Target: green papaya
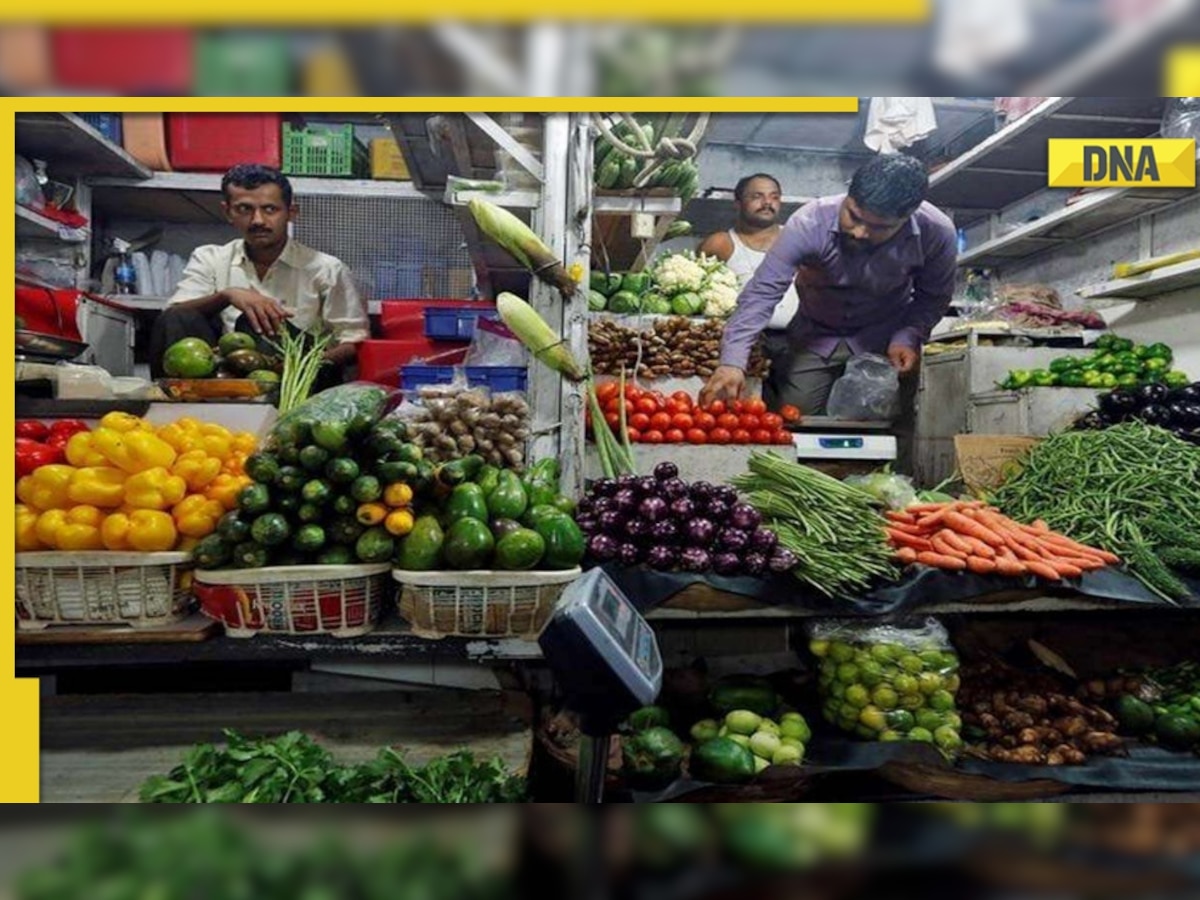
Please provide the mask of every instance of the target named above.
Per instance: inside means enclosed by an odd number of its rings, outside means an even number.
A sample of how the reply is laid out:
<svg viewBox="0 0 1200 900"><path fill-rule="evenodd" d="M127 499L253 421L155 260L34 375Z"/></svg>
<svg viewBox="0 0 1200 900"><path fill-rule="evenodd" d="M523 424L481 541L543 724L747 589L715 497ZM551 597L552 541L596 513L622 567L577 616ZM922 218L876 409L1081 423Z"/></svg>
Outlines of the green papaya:
<svg viewBox="0 0 1200 900"><path fill-rule="evenodd" d="M544 538L536 531L519 527L498 539L495 548L495 563L497 568L505 570L526 570L534 568L543 558L546 546Z"/></svg>
<svg viewBox="0 0 1200 900"><path fill-rule="evenodd" d="M482 569L487 567L495 547L495 541L485 522L471 517L463 517L454 522L448 530L443 550L444 557L449 567L458 570Z"/></svg>
<svg viewBox="0 0 1200 900"><path fill-rule="evenodd" d="M585 538L575 521L564 514L556 516L547 516L538 521L533 529L544 538L546 548L542 563L543 567L549 569L570 569L579 565L583 558L585 550Z"/></svg>
<svg viewBox="0 0 1200 900"><path fill-rule="evenodd" d="M497 486L487 496L486 501L489 518L500 518L519 519L529 506L529 499L519 477L512 470L503 470L499 473Z"/></svg>
<svg viewBox="0 0 1200 900"><path fill-rule="evenodd" d="M478 484L468 482L457 486L452 490L445 506L446 521L449 526L463 518L473 518L485 524L489 519L488 506L482 490Z"/></svg>
<svg viewBox="0 0 1200 900"><path fill-rule="evenodd" d="M527 483L525 493L527 497L529 507L541 505L554 505L555 501L558 496L558 483L539 479L536 479Z"/></svg>
<svg viewBox="0 0 1200 900"><path fill-rule="evenodd" d="M394 550L394 538L383 526L375 526L366 530L357 540L355 546L355 554L358 560L363 563L370 564L385 562L391 558Z"/></svg>
<svg viewBox="0 0 1200 900"><path fill-rule="evenodd" d="M442 553L445 536L437 517L432 515L422 515L415 521L412 531L401 540L395 560L396 567L400 569L427 571L438 567Z"/></svg>
<svg viewBox="0 0 1200 900"><path fill-rule="evenodd" d="M540 480L550 482L556 485L561 481L561 464L557 457L549 457L536 462L527 469L525 475L525 481Z"/></svg>
<svg viewBox="0 0 1200 900"><path fill-rule="evenodd" d="M475 483L479 485L486 498L495 488L499 482L500 469L494 465L486 464L480 470L474 479Z"/></svg>
<svg viewBox="0 0 1200 900"><path fill-rule="evenodd" d="M750 780L755 774L754 757L750 750L727 737L718 737L693 748L691 756L691 770L693 775L700 779L720 783L737 783Z"/></svg>
<svg viewBox="0 0 1200 900"><path fill-rule="evenodd" d="M532 505L520 519L520 524L526 527L536 529L537 523L547 518L562 517L566 517L565 513L552 504L540 504L536 505Z"/></svg>

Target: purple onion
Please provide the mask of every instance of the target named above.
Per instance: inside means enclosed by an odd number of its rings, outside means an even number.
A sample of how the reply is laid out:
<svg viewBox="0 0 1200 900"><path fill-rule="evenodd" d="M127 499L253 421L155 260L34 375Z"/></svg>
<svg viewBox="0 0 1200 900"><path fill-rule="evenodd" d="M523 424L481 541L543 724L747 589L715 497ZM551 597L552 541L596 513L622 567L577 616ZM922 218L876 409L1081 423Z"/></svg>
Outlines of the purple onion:
<svg viewBox="0 0 1200 900"><path fill-rule="evenodd" d="M659 492L659 482L652 476L644 476L638 479L636 486L640 495L643 497L657 496Z"/></svg>
<svg viewBox="0 0 1200 900"><path fill-rule="evenodd" d="M626 474L619 476L616 480L617 489L632 488L637 486L638 476L630 474Z"/></svg>
<svg viewBox="0 0 1200 900"><path fill-rule="evenodd" d="M665 461L658 464L655 468L653 474L658 481L668 481L666 480L677 478L679 474L678 468L674 463Z"/></svg>
<svg viewBox="0 0 1200 900"><path fill-rule="evenodd" d="M635 489L631 487L620 488L613 498L614 508L618 511L628 515L635 513L638 507L639 498Z"/></svg>
<svg viewBox="0 0 1200 900"><path fill-rule="evenodd" d="M712 521L704 518L695 518L685 524L685 535L688 544L696 548L707 549L711 545L718 530Z"/></svg>
<svg viewBox="0 0 1200 900"><path fill-rule="evenodd" d="M688 547L681 552L679 558L680 567L686 572L706 572L711 566L711 557L707 551L698 547Z"/></svg>
<svg viewBox="0 0 1200 900"><path fill-rule="evenodd" d="M629 542L620 543L617 558L620 564L624 566L635 566L640 562L642 554L639 545Z"/></svg>
<svg viewBox="0 0 1200 900"><path fill-rule="evenodd" d="M635 517L627 520L625 524L625 535L631 538L637 538L646 537L650 534L652 523L645 519L639 517Z"/></svg>
<svg viewBox="0 0 1200 900"><path fill-rule="evenodd" d="M604 562L617 558L620 546L616 540L610 536L602 534L595 534L589 538L587 546L588 554L597 561Z"/></svg>
<svg viewBox="0 0 1200 900"><path fill-rule="evenodd" d="M657 545L651 548L647 556L647 562L653 568L660 571L666 571L672 569L676 565L677 559L677 554L675 548L663 545Z"/></svg>
<svg viewBox="0 0 1200 900"><path fill-rule="evenodd" d="M745 555L742 560L742 567L746 574L752 576L760 576L767 570L768 560L767 556L758 552L750 552Z"/></svg>
<svg viewBox="0 0 1200 900"><path fill-rule="evenodd" d="M591 513L597 516L607 511L616 509L617 507L614 496L604 496L593 499Z"/></svg>
<svg viewBox="0 0 1200 900"><path fill-rule="evenodd" d="M730 505L723 500L714 496L709 498L704 505L703 510L706 516L715 522L721 524L725 523L729 516L730 512Z"/></svg>
<svg viewBox="0 0 1200 900"><path fill-rule="evenodd" d="M626 518L622 513L615 511L608 511L603 513L598 517L597 521L599 528L603 533L617 537L623 537L626 532Z"/></svg>
<svg viewBox="0 0 1200 900"><path fill-rule="evenodd" d="M591 493L598 497L610 497L617 492L618 486L615 479L605 478L601 478L592 483Z"/></svg>
<svg viewBox="0 0 1200 900"><path fill-rule="evenodd" d="M738 502L738 496L736 490L730 486L726 485L719 485L714 487L713 494L732 506Z"/></svg>
<svg viewBox="0 0 1200 900"><path fill-rule="evenodd" d="M712 495L713 487L710 483L703 481L699 481L693 483L690 487L690 494L693 499L699 501L705 501Z"/></svg>
<svg viewBox="0 0 1200 900"><path fill-rule="evenodd" d="M720 549L738 552L745 550L749 542L749 535L744 531L734 528L724 528L717 534L716 543Z"/></svg>
<svg viewBox="0 0 1200 900"><path fill-rule="evenodd" d="M730 509L729 522L733 527L750 532L754 531L761 523L762 519L761 514L749 504L739 502L732 505Z"/></svg>
<svg viewBox="0 0 1200 900"><path fill-rule="evenodd" d="M679 527L675 521L671 519L664 519L654 523L651 527L649 536L655 543L670 544L674 544L678 540L680 533Z"/></svg>
<svg viewBox="0 0 1200 900"><path fill-rule="evenodd" d="M594 512L594 505L596 501L594 497L590 494L586 494L578 500L576 507L576 512L585 515Z"/></svg>
<svg viewBox="0 0 1200 900"><path fill-rule="evenodd" d="M750 535L750 547L753 551L761 553L769 557L776 549L778 542L777 535L769 529L763 528L758 528Z"/></svg>
<svg viewBox="0 0 1200 900"><path fill-rule="evenodd" d="M735 553L729 552L721 552L712 557L712 569L716 574L729 576L738 574L741 570L742 564L740 557Z"/></svg>
<svg viewBox="0 0 1200 900"><path fill-rule="evenodd" d="M660 483L659 493L669 500L674 500L689 497L689 489L686 483L680 479L674 478Z"/></svg>
<svg viewBox="0 0 1200 900"><path fill-rule="evenodd" d="M797 567L799 563L798 557L791 551L783 547L777 547L769 559L768 564L771 571L777 573L786 573Z"/></svg>
<svg viewBox="0 0 1200 900"><path fill-rule="evenodd" d="M666 501L659 497L652 496L644 498L638 507L639 514L644 518L652 522L656 522L667 517L669 513L669 508Z"/></svg>
<svg viewBox="0 0 1200 900"><path fill-rule="evenodd" d="M695 503L689 498L685 496L674 500L669 504L670 514L676 519L685 523L695 517L696 509Z"/></svg>
<svg viewBox="0 0 1200 900"><path fill-rule="evenodd" d="M599 525L597 517L589 514L578 515L575 520L577 525L585 535L592 535L598 531Z"/></svg>

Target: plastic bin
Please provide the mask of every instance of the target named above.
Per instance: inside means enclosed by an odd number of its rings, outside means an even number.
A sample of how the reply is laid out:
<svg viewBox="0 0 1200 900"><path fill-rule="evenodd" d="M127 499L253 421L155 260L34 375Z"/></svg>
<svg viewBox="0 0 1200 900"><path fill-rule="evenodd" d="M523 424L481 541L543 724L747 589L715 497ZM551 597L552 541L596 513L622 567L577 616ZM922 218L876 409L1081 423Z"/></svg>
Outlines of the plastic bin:
<svg viewBox="0 0 1200 900"><path fill-rule="evenodd" d="M525 391L527 387L527 368L508 366L463 366L470 387L488 387L492 392ZM456 366L407 365L400 368L400 386L402 390L411 391L424 385L451 384L454 380Z"/></svg>
<svg viewBox="0 0 1200 900"><path fill-rule="evenodd" d="M289 174L315 176L365 178L369 170L368 150L355 138L353 124L346 124L337 129L316 128L294 128L288 123L284 123L282 132L283 150L283 171Z"/></svg>
<svg viewBox="0 0 1200 900"><path fill-rule="evenodd" d="M72 92L137 96L186 96L192 89L193 30L190 26L159 28L103 28L97 27L53 28L51 34L54 80L57 88Z"/></svg>
<svg viewBox="0 0 1200 900"><path fill-rule="evenodd" d="M405 160L395 140L390 137L372 139L370 143L370 154L371 178L379 180L395 180L408 181L411 177Z"/></svg>
<svg viewBox="0 0 1200 900"><path fill-rule="evenodd" d="M457 308L477 309L482 308L494 309L493 305L471 300L458 300L438 298L405 297L401 295L394 295L380 302L379 328L383 337L389 339L405 339L425 336L425 316L424 311L427 306L436 306L444 309Z"/></svg>
<svg viewBox="0 0 1200 900"><path fill-rule="evenodd" d="M198 39L196 50L196 72L194 93L199 96L285 96L292 93L292 67L287 39L281 35L253 34L202 34Z"/></svg>
<svg viewBox="0 0 1200 900"><path fill-rule="evenodd" d="M497 320L499 316L496 308L477 303L478 308L426 306L424 310L425 328L425 336L433 340L462 340L469 341L473 338L477 322L481 319Z"/></svg>
<svg viewBox="0 0 1200 900"><path fill-rule="evenodd" d="M78 117L100 132L103 136L116 145L121 146L123 138L122 123L122 115L118 113L79 113Z"/></svg>
<svg viewBox="0 0 1200 900"><path fill-rule="evenodd" d="M282 117L279 113L167 113L168 150L171 166L177 170L222 172L239 163L255 163L279 168L281 160L280 128Z"/></svg>
<svg viewBox="0 0 1200 900"><path fill-rule="evenodd" d="M400 367L419 359L426 359L457 348L464 352L469 345L465 343L453 344L446 342L435 343L419 334L417 336L397 339L370 339L359 344L357 353L358 373L359 379L398 388L400 379Z"/></svg>

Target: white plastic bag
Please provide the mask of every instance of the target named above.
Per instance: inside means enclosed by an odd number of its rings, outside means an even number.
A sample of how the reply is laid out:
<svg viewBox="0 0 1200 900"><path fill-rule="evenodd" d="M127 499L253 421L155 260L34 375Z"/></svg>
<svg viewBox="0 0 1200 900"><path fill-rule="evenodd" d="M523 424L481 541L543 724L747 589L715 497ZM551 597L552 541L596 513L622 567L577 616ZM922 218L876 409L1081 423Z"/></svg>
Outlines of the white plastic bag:
<svg viewBox="0 0 1200 900"><path fill-rule="evenodd" d="M872 354L865 354L853 357L847 362L844 374L834 383L828 400L826 412L830 418L859 421L891 421L899 414L899 378L896 370L887 358Z"/></svg>
<svg viewBox="0 0 1200 900"><path fill-rule="evenodd" d="M1197 151L1200 155L1200 97L1174 97L1168 99L1163 116L1161 132L1164 138L1195 138L1197 142Z"/></svg>
<svg viewBox="0 0 1200 900"><path fill-rule="evenodd" d="M527 367L529 363L526 348L506 326L501 322L481 318L477 320L472 342L466 353L464 364L468 366L500 366Z"/></svg>

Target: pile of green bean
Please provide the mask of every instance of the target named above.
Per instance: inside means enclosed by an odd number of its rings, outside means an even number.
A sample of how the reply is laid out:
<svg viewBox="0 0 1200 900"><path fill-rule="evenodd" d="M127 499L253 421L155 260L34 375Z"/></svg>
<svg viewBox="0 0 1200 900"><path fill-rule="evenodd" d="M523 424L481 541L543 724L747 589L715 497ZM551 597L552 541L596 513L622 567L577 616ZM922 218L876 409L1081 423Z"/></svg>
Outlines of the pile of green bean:
<svg viewBox="0 0 1200 900"><path fill-rule="evenodd" d="M1179 439L1166 430L1134 421L1101 430L1064 432L1047 438L1030 451L1020 472L1010 479L989 499L1007 515L1025 523L1041 518L1052 528L1084 544L1100 547L1122 557L1131 573L1157 594L1171 601L1191 596L1187 586L1170 570L1200 571L1200 448Z"/></svg>
<svg viewBox="0 0 1200 900"><path fill-rule="evenodd" d="M746 473L730 481L763 516L766 524L777 534L780 545L795 554L800 563L792 570L795 576L830 597L849 596L869 588L875 579L895 577L894 551L888 546L876 500L868 493L807 466L787 461L773 453L753 452Z"/></svg>

